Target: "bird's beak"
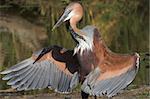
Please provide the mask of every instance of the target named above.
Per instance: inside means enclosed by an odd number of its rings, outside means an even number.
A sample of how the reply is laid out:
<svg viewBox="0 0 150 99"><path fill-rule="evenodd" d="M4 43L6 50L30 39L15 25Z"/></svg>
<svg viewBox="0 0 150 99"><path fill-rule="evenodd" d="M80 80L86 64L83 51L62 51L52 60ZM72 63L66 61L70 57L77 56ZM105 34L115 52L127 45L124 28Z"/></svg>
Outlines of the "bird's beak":
<svg viewBox="0 0 150 99"><path fill-rule="evenodd" d="M61 24L67 20L68 20L68 16L71 11L69 10L65 10L65 12L63 14L54 26L53 25L52 31L56 28L60 26Z"/></svg>

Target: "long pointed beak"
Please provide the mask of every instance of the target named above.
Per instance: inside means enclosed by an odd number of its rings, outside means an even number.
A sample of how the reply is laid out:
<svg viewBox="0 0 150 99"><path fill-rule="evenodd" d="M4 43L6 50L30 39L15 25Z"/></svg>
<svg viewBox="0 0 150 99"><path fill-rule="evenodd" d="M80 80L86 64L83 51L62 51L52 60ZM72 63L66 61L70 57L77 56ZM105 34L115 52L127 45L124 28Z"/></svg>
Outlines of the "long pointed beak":
<svg viewBox="0 0 150 99"><path fill-rule="evenodd" d="M62 23L66 21L68 16L71 11L69 10L65 10L65 12L63 14L54 26L53 25L52 31L56 28L60 26Z"/></svg>

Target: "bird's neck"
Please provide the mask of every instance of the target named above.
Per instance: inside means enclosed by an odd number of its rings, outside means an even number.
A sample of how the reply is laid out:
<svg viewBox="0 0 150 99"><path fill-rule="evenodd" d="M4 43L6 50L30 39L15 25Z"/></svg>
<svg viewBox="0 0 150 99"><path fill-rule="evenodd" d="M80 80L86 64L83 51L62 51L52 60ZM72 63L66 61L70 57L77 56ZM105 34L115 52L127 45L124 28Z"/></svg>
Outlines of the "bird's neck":
<svg viewBox="0 0 150 99"><path fill-rule="evenodd" d="M75 21L74 23L70 23L70 25L73 30L73 31L77 33L78 32L80 32L80 29L78 29L76 24L77 24Z"/></svg>
<svg viewBox="0 0 150 99"><path fill-rule="evenodd" d="M77 26L78 20L77 20L74 18L73 17L70 21L70 25L74 32L81 36L84 35L85 35Z"/></svg>

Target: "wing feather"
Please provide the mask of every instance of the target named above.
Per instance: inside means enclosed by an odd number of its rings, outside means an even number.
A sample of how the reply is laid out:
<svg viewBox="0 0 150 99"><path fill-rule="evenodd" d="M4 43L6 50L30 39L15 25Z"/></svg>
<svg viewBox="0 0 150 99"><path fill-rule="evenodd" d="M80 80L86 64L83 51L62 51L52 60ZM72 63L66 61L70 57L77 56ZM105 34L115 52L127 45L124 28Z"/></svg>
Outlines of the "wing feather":
<svg viewBox="0 0 150 99"><path fill-rule="evenodd" d="M17 82L27 77L28 77L28 76L32 71L34 69L33 66L30 70L20 75L18 75L18 76L11 79L6 83L9 85L13 85Z"/></svg>
<svg viewBox="0 0 150 99"><path fill-rule="evenodd" d="M39 89L43 88L50 87L56 91L59 92L69 92L73 89L71 87L70 89L70 84L72 77L74 77L75 74L73 73L78 72L78 70L79 64L76 56L73 56L73 51L69 50L64 50L66 51L62 53L62 50L63 48L56 46L52 46L54 47L49 48L49 50L43 49L46 51L50 51L48 52L44 52L41 50L34 53L31 58L29 58L13 66L2 72L1 73L1 74L5 74L7 75L2 78L4 80L10 80L6 83L9 85L11 85L12 88L15 88L20 91L23 90ZM43 55L40 54L42 53ZM40 55L40 59L39 57ZM37 59L38 57L38 61Z"/></svg>
<svg viewBox="0 0 150 99"><path fill-rule="evenodd" d="M29 59L31 58L27 59L18 64L13 66L6 70L0 73L3 74L7 74L13 71L17 71L21 69L27 67L25 66L30 66L28 65L32 63L32 60Z"/></svg>
<svg viewBox="0 0 150 99"><path fill-rule="evenodd" d="M36 85L37 85L38 75L40 74L40 70L42 70L38 67L40 66L37 66L37 69L34 75L31 83L29 88L28 89L28 90L35 89Z"/></svg>
<svg viewBox="0 0 150 99"><path fill-rule="evenodd" d="M63 88L63 84L64 82L65 84L66 79L65 81L63 76L65 75L62 73L62 71L59 73L61 74L60 77L60 81L58 81L63 83L60 83L58 85L58 90L61 92Z"/></svg>
<svg viewBox="0 0 150 99"><path fill-rule="evenodd" d="M102 72L101 71L100 67L98 67L89 73L86 78L81 87L81 88L85 93L89 93L91 95L101 96L105 95L109 97L111 97L115 95L121 90L128 86L134 79L137 73L139 67L138 60L139 62L139 58L136 58L135 63L133 63L133 66L125 66L129 69L124 68L121 70L120 68L120 72L116 72L114 73L119 73L119 75L117 74L115 74L116 76L113 75L111 78L110 71ZM107 77L103 77L101 76L107 76L108 73L109 78ZM95 78L93 77L96 77L96 80L94 80ZM104 79L99 79L101 78L106 78ZM126 69L127 71L124 70ZM111 72L113 72L112 70ZM129 67L131 68L128 68ZM122 72L123 71L125 72ZM105 75L104 74L105 72ZM96 76L97 75L99 76Z"/></svg>
<svg viewBox="0 0 150 99"><path fill-rule="evenodd" d="M30 72L25 78L21 80L19 85L21 85L23 86L16 89L20 91L22 90L26 90L27 88L27 86L29 82L29 80L33 80L31 79L34 74L35 73L37 68L34 68L33 71Z"/></svg>
<svg viewBox="0 0 150 99"><path fill-rule="evenodd" d="M7 74L7 75L2 78L2 80L8 80L12 78L20 75L26 72L33 67L29 66L28 66L24 69L19 70L21 71L11 72Z"/></svg>
<svg viewBox="0 0 150 99"><path fill-rule="evenodd" d="M48 86L49 80L49 74L48 76L49 72L49 66L47 66L46 62L45 65L46 65L45 68L46 72L45 70L44 82L42 88L46 88Z"/></svg>
<svg viewBox="0 0 150 99"><path fill-rule="evenodd" d="M39 70L36 77L35 78L35 82L34 80L33 85L32 89L38 89L38 84L40 80L40 78L42 74L43 71L41 70L40 65L37 67L39 67L38 71Z"/></svg>

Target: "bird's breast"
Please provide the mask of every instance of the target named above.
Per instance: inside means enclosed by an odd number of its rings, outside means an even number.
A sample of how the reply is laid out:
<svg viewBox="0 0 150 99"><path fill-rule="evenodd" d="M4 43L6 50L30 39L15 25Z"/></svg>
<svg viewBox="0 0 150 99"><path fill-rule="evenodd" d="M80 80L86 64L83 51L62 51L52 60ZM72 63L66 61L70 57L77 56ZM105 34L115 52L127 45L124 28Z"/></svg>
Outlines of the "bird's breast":
<svg viewBox="0 0 150 99"><path fill-rule="evenodd" d="M96 58L95 53L94 53L91 51L84 51L82 55L81 54L77 54L78 56L79 62L81 67L80 72L81 72L81 76L83 76L83 77L87 75L95 68L96 68L97 64L98 63Z"/></svg>

